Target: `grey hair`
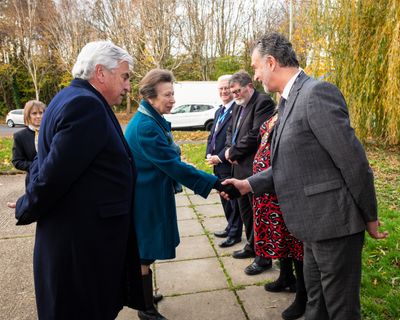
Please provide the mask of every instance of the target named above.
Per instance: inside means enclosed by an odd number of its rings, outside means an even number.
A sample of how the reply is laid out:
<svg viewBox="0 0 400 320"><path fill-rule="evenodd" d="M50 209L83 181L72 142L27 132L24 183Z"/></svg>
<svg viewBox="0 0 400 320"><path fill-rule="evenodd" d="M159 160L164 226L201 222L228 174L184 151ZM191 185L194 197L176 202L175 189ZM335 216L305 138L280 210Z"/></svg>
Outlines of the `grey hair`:
<svg viewBox="0 0 400 320"><path fill-rule="evenodd" d="M117 68L119 63L126 61L131 69L133 66L133 59L129 53L123 49L117 46L110 41L95 41L88 43L83 47L78 56L75 65L73 66L72 73L73 77L88 80L92 78L96 65L100 64L109 70Z"/></svg>
<svg viewBox="0 0 400 320"><path fill-rule="evenodd" d="M229 84L231 87L233 83L237 83L242 87L244 87L249 84L252 84L252 79L250 75L245 71L244 70L240 70L231 76L229 83Z"/></svg>
<svg viewBox="0 0 400 320"><path fill-rule="evenodd" d="M217 82L225 81L229 81L231 79L232 75L221 75L217 80Z"/></svg>
<svg viewBox="0 0 400 320"><path fill-rule="evenodd" d="M299 67L299 63L297 59L296 54L291 44L288 39L281 34L274 32L265 34L258 39L254 44L252 48L253 52L256 48L262 56L270 55L275 58L278 62L280 66L285 67Z"/></svg>

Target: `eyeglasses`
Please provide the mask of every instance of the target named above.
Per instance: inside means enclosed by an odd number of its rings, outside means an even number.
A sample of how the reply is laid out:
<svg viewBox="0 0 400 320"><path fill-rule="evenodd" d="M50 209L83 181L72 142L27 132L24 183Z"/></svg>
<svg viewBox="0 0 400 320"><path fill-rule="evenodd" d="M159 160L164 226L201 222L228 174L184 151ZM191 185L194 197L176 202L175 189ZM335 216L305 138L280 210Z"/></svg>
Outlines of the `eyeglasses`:
<svg viewBox="0 0 400 320"><path fill-rule="evenodd" d="M241 92L243 88L239 88L235 90L231 90L231 93L235 95L239 95Z"/></svg>
<svg viewBox="0 0 400 320"><path fill-rule="evenodd" d="M221 91L229 91L230 88L228 87L218 87L218 90Z"/></svg>

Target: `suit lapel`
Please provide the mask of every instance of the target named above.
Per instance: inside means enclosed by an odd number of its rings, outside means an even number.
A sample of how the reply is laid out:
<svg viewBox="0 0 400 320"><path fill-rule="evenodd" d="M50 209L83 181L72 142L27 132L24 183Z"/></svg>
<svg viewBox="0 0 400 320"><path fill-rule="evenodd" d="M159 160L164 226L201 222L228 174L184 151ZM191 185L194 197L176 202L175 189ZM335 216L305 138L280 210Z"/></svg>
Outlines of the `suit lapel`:
<svg viewBox="0 0 400 320"><path fill-rule="evenodd" d="M305 81L309 79L309 75L308 77L304 72L301 72L294 84L289 94L289 96L285 104L285 108L282 117L279 121L280 122L279 127L276 133L275 143L274 144L272 148L271 155L271 162L273 160L277 146L278 146L281 135L287 119L290 114L292 110L298 95Z"/></svg>
<svg viewBox="0 0 400 320"><path fill-rule="evenodd" d="M241 120L239 124L238 131L239 132L243 124L246 120L251 112L251 108L253 108L253 105L259 94L255 89L254 92L251 98L246 106L242 112L244 112L244 115L243 115Z"/></svg>
<svg viewBox="0 0 400 320"><path fill-rule="evenodd" d="M217 135L222 129L229 121L232 116L233 108L232 110L233 104L227 112L229 113L225 116L224 121L220 123L217 129L215 134Z"/></svg>

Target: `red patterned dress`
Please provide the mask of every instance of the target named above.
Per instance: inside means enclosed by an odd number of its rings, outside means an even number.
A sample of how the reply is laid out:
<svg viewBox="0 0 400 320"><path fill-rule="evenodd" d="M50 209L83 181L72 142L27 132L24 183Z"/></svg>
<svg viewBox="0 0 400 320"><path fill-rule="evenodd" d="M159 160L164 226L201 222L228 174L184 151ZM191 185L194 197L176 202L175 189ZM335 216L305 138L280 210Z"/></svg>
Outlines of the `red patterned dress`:
<svg viewBox="0 0 400 320"><path fill-rule="evenodd" d="M292 236L286 226L275 194L264 194L258 197L253 197L254 232L255 242L255 251L258 256L269 258L292 258L298 260L303 260L303 243ZM253 174L270 168L270 135L277 119L277 114L264 122L260 128L260 132L262 139L254 159L253 166Z"/></svg>

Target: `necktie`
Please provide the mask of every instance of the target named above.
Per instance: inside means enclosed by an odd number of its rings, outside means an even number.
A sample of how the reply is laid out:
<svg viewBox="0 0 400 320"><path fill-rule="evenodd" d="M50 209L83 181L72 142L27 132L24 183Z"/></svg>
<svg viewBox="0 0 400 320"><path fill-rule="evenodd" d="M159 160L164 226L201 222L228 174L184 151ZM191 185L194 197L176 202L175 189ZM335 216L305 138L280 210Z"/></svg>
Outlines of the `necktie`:
<svg viewBox="0 0 400 320"><path fill-rule="evenodd" d="M216 126L215 126L211 141L212 150L214 151L215 149L216 136L217 134L218 128L221 123L225 117L226 115L225 108L226 107L222 106L221 107L218 119L217 118Z"/></svg>
<svg viewBox="0 0 400 320"><path fill-rule="evenodd" d="M274 131L273 134L271 147L272 150L274 148L272 146L275 144L276 140L277 132L280 125L280 121L283 115L286 103L286 99L282 97L281 97L280 101L278 105L278 118L276 122L275 126L273 130Z"/></svg>

